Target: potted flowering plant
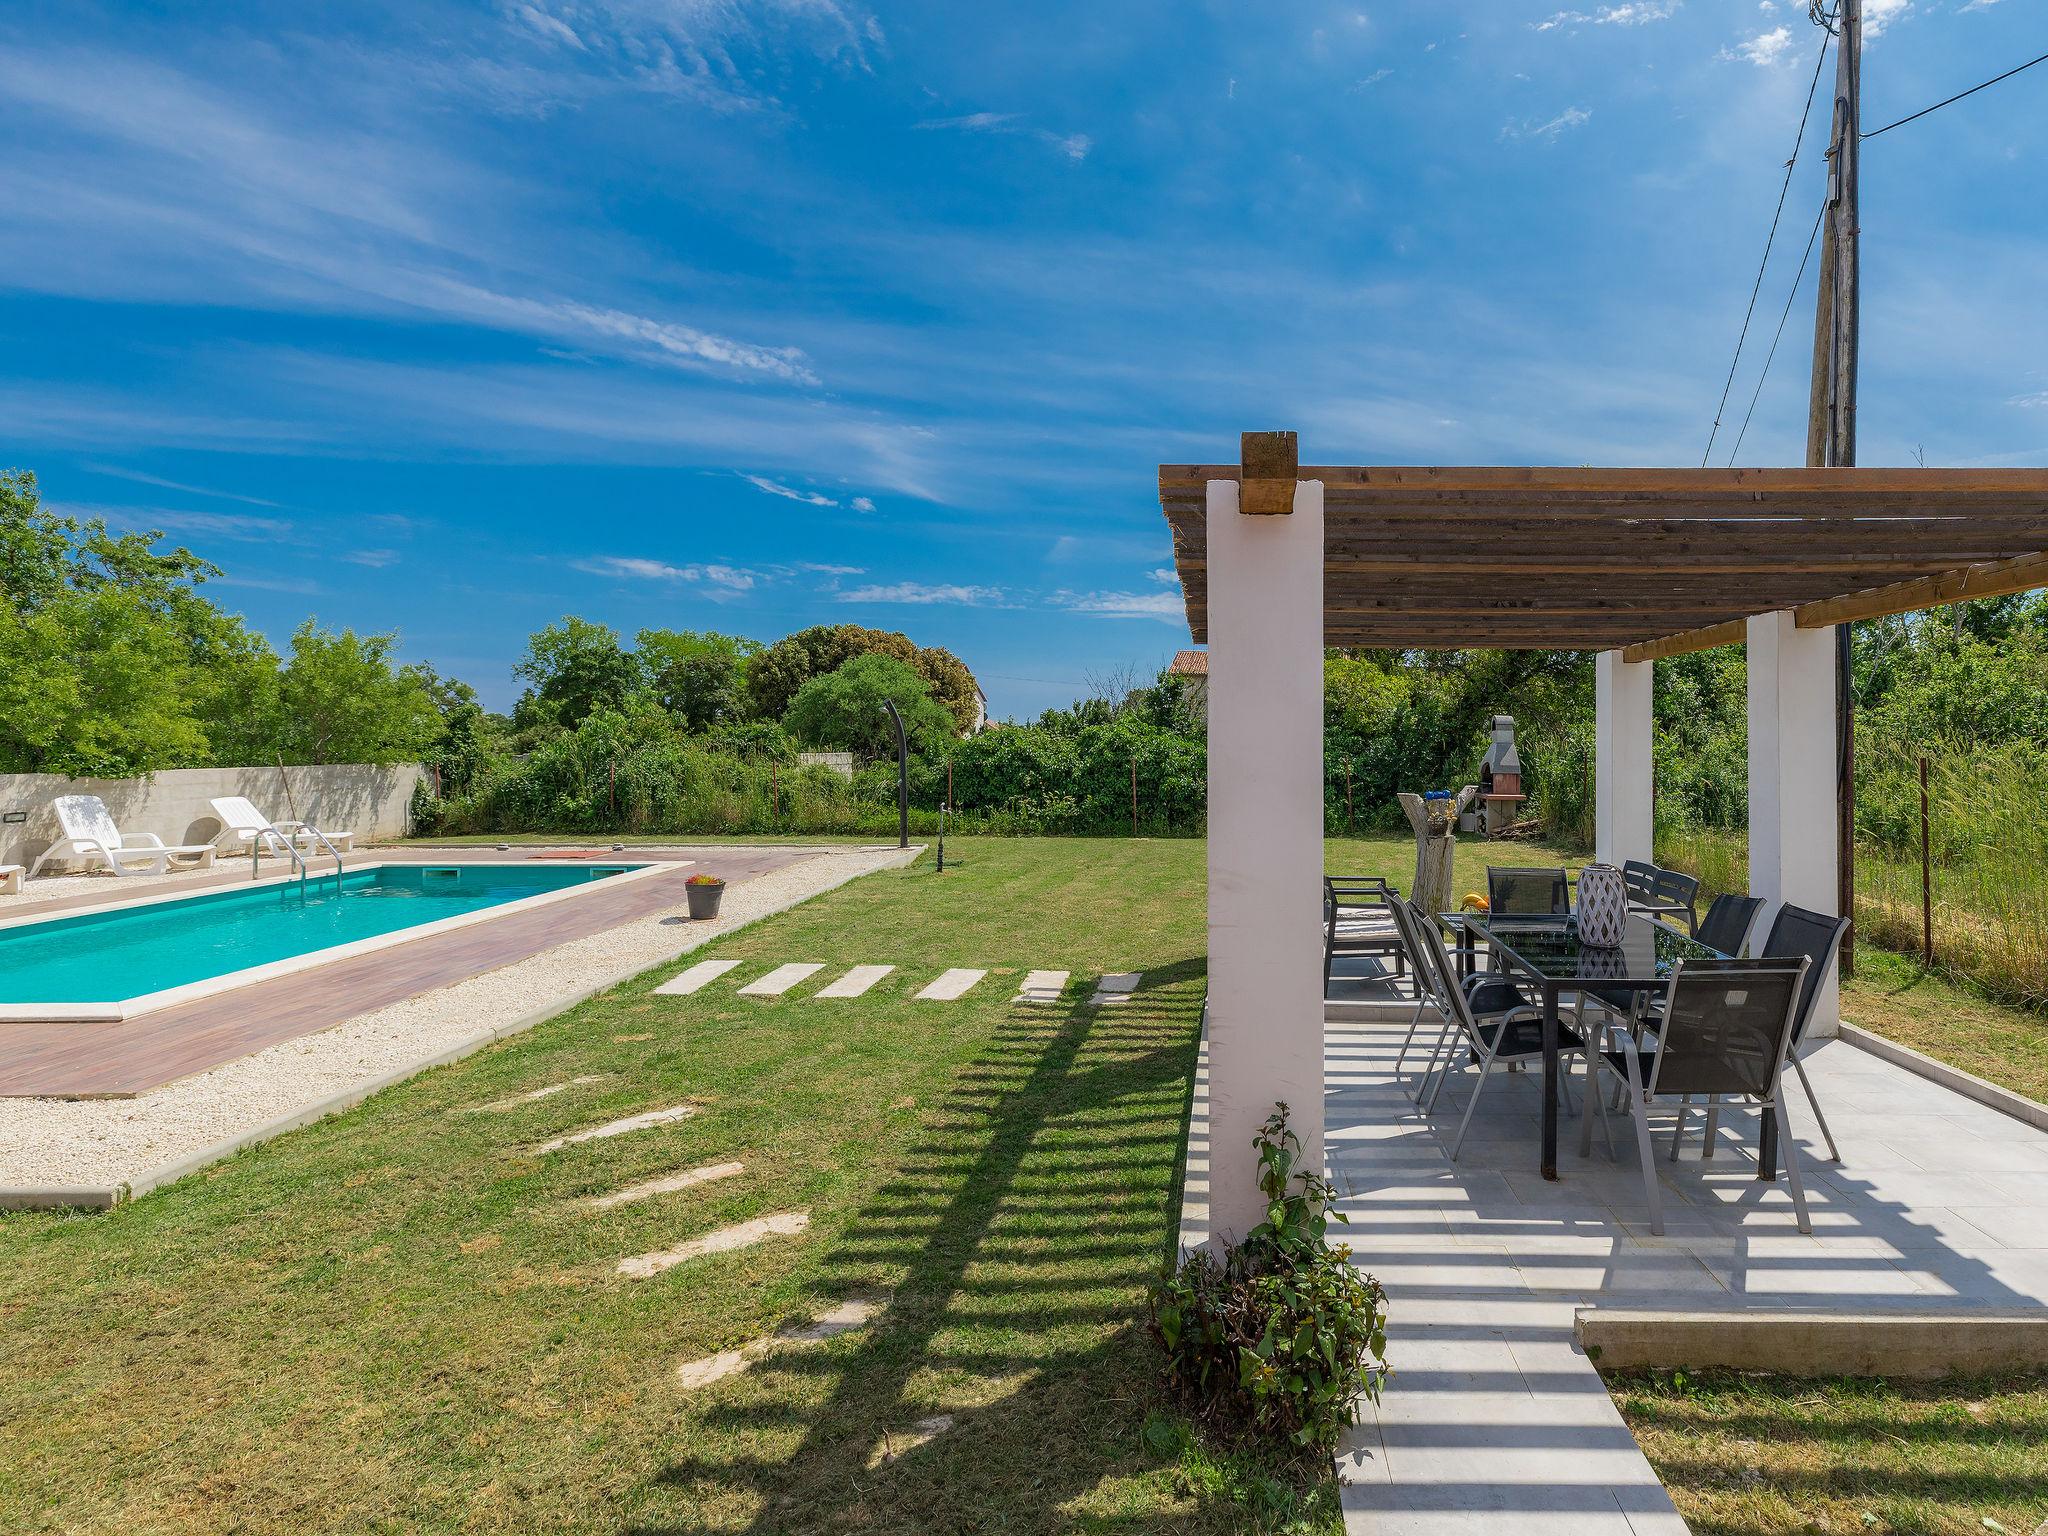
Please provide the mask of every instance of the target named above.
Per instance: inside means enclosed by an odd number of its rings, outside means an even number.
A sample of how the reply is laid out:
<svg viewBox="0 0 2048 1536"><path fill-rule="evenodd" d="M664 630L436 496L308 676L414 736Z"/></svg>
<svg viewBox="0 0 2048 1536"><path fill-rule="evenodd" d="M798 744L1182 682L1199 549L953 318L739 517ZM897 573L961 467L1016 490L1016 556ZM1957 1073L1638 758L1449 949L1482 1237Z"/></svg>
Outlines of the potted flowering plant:
<svg viewBox="0 0 2048 1536"><path fill-rule="evenodd" d="M725 880L713 875L700 873L687 877L686 888L689 914L692 920L705 920L717 917L725 884Z"/></svg>

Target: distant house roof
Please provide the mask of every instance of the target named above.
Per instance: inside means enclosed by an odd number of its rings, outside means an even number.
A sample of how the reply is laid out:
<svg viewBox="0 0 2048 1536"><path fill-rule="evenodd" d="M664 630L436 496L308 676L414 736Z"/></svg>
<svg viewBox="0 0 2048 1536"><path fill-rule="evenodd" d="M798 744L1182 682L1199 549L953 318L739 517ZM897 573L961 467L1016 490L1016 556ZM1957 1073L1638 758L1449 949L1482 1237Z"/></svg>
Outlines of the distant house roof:
<svg viewBox="0 0 2048 1536"><path fill-rule="evenodd" d="M1183 649L1177 652L1167 670L1169 675L1206 678L1208 670L1208 655L1205 650Z"/></svg>

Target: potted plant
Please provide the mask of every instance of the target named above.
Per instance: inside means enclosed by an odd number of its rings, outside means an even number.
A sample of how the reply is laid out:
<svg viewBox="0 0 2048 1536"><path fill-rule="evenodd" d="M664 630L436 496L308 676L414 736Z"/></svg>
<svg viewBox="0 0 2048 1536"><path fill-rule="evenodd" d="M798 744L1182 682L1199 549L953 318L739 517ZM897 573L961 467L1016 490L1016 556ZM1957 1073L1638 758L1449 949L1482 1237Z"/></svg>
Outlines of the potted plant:
<svg viewBox="0 0 2048 1536"><path fill-rule="evenodd" d="M689 915L692 920L705 920L717 917L726 881L714 875L699 873L687 878L686 887Z"/></svg>

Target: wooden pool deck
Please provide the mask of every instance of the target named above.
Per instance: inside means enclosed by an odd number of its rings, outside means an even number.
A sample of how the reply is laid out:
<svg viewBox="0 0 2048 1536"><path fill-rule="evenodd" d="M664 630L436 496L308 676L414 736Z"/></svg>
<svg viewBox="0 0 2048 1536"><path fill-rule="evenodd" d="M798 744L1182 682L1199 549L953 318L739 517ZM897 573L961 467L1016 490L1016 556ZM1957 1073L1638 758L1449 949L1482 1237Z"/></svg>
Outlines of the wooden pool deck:
<svg viewBox="0 0 2048 1536"><path fill-rule="evenodd" d="M682 904L684 869L619 886L600 884L570 900L494 919L112 1023L0 1021L0 1097L131 1097L254 1052L334 1026L347 1019ZM741 884L809 856L804 848L601 850L597 860L679 864ZM6 916L80 910L163 891L189 892L245 884L249 873L240 866L213 876L146 885L109 879L105 889L7 907ZM531 859L547 849L412 848L363 850L346 860L351 867L372 863L464 863Z"/></svg>

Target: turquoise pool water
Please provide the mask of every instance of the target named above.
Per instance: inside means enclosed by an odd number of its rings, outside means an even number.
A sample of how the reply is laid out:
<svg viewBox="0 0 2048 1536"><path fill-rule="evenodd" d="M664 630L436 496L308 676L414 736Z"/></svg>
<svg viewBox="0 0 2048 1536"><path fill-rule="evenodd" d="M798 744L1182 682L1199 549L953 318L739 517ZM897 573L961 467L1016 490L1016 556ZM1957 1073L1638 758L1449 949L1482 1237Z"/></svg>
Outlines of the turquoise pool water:
<svg viewBox="0 0 2048 1536"><path fill-rule="evenodd" d="M125 910L84 914L0 931L0 1003L112 1003L610 877L640 865L498 865L494 866L386 866L347 873L337 889L334 877L219 891Z"/></svg>

